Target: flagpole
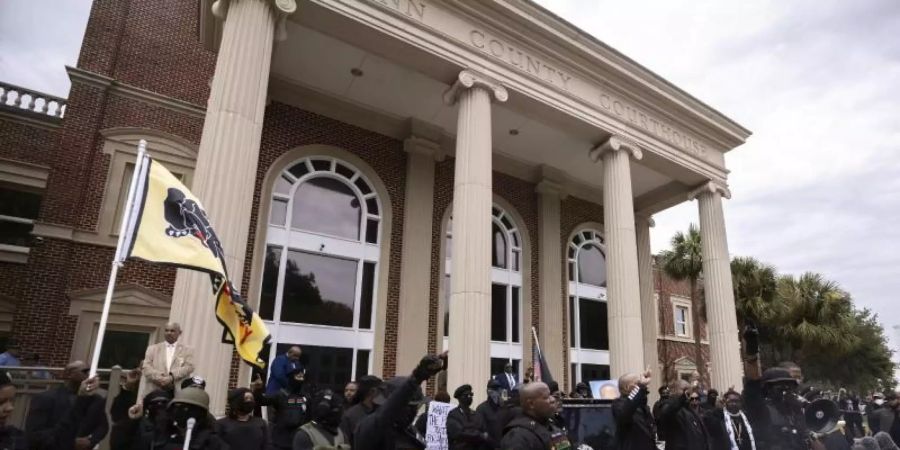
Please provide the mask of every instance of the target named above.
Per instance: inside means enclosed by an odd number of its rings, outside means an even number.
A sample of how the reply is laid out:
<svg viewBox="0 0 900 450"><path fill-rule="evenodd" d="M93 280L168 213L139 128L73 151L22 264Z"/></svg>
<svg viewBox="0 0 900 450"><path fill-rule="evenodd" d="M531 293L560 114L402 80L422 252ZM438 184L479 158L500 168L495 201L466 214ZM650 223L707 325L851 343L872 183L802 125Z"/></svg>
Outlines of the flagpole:
<svg viewBox="0 0 900 450"><path fill-rule="evenodd" d="M124 243L130 239L133 215L132 210L134 206L138 180L142 175L144 167L147 141L140 139L135 165L127 196L120 227L115 255L112 263L110 275L93 352L90 370L90 377L96 376L98 368L100 354L107 324L110 307L119 269L123 265L126 249Z"/></svg>

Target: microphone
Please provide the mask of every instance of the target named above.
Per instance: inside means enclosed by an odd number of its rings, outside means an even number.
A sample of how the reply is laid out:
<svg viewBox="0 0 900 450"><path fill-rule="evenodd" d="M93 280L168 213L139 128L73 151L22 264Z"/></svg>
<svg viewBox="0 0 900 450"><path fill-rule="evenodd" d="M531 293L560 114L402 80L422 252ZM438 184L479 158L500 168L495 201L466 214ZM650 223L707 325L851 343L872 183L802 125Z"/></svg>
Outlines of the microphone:
<svg viewBox="0 0 900 450"><path fill-rule="evenodd" d="M196 418L190 417L187 421L186 435L183 450L188 450L192 436L192 431L196 424Z"/></svg>

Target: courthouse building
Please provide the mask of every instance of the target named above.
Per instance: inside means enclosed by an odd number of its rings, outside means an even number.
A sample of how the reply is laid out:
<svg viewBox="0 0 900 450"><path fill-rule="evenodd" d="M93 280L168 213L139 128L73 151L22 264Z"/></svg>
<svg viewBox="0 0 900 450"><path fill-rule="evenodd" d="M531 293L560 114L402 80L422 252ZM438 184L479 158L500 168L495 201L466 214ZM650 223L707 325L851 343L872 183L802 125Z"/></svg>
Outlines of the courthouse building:
<svg viewBox="0 0 900 450"><path fill-rule="evenodd" d="M722 203L729 195L724 154L743 143L749 131L620 53L530 1L352 0L109 0L93 4L77 66L66 68L73 84L66 100L3 84L0 117L0 329L50 365L90 357L138 140L148 140L150 154L183 180L203 202L223 243L233 280L267 322L276 348L301 344L314 382L339 383L365 373L406 374L424 353L450 349L449 385L480 384L510 360L521 374L530 365L533 326L554 375L569 389L576 381L613 377L650 366L665 379L700 370L716 387L740 386L742 373ZM248 366L238 364L214 317L208 277L130 260L120 273L101 362L134 364L170 318L184 325L183 341L195 347L197 372L208 380L216 412L223 409L225 384L249 380ZM653 214L692 199L698 205L703 243L705 312L704 362L694 357L689 295L683 286L656 274L648 240Z"/></svg>

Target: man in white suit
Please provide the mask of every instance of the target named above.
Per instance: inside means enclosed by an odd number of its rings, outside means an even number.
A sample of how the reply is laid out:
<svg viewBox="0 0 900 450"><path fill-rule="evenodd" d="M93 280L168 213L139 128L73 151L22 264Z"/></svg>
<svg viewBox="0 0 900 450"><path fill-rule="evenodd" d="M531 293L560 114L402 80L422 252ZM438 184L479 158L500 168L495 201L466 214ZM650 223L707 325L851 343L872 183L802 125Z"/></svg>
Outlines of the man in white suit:
<svg viewBox="0 0 900 450"><path fill-rule="evenodd" d="M148 346L142 366L142 379L138 397L139 401L143 396L152 391L158 389L173 391L180 388L181 381L191 376L194 372L193 353L192 348L177 341L182 333L180 325L174 322L166 325L164 334L165 341Z"/></svg>

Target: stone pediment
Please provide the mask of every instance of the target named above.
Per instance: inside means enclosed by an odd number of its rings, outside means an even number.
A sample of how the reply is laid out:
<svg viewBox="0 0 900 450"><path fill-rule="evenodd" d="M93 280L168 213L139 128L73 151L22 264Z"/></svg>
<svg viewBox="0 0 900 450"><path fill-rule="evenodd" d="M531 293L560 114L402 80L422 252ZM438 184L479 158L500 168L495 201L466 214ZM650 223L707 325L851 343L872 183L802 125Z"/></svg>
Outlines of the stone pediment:
<svg viewBox="0 0 900 450"><path fill-rule="evenodd" d="M171 304L171 298L151 289L136 284L128 283L117 286L113 294L110 310L114 313L124 314L157 315L163 312L167 317ZM107 288L94 288L70 292L66 295L70 298L70 315L77 315L83 312L101 312Z"/></svg>

